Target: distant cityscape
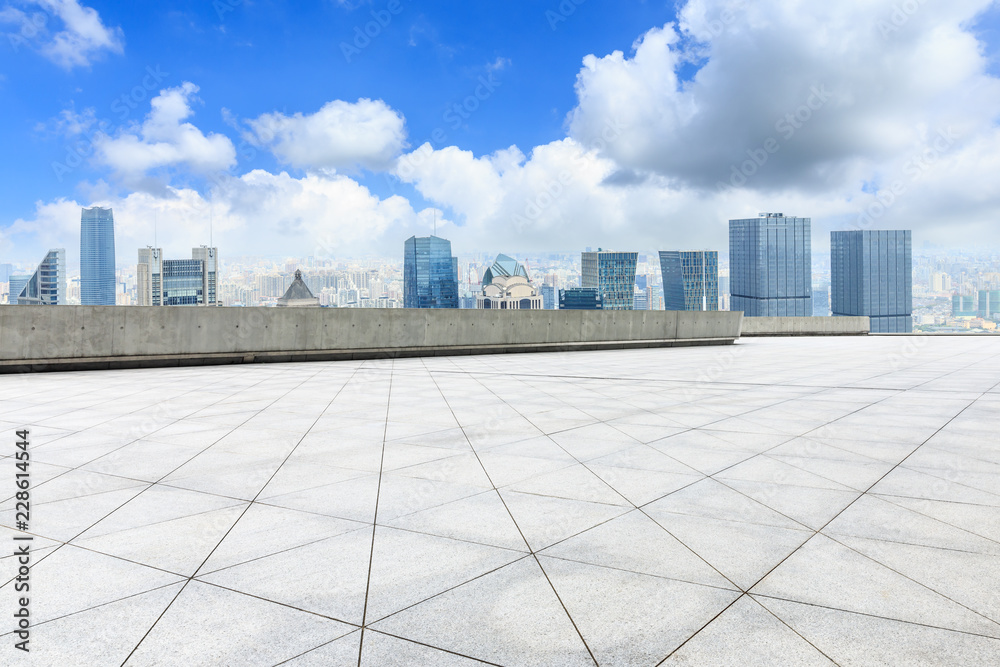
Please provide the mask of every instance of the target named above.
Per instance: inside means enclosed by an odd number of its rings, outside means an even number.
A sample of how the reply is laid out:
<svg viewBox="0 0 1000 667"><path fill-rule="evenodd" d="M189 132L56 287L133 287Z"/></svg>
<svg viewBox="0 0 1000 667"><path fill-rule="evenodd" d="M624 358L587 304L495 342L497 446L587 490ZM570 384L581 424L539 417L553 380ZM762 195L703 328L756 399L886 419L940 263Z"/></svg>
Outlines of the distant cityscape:
<svg viewBox="0 0 1000 667"><path fill-rule="evenodd" d="M910 230L859 230L831 232L829 256L812 257L811 219L772 213L731 221L728 254L714 249L619 250L585 248L581 253L532 253L516 257L500 252L453 253L451 241L436 236L414 237L401 242L402 257L342 260L310 256L279 260L260 257L223 258L215 245L193 245L190 258L166 258L161 247L136 248L136 264L116 265L113 210L96 207L81 210L80 271L68 271L66 248L52 248L36 266L0 262L0 303L27 305L209 306L231 307L304 306L351 308L575 309L628 310L741 310L748 316L869 316L873 333L996 333L1000 317L1000 256L993 253L915 251Z"/></svg>

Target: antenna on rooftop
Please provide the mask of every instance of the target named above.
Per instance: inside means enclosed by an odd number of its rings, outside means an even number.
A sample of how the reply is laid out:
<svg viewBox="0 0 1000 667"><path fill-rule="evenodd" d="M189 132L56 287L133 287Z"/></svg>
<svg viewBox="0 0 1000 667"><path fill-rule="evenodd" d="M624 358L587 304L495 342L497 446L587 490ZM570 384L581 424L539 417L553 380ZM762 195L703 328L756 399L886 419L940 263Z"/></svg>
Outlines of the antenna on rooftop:
<svg viewBox="0 0 1000 667"><path fill-rule="evenodd" d="M434 223L433 230L434 228L433 235L436 236L436 207L433 211L434 215Z"/></svg>
<svg viewBox="0 0 1000 667"><path fill-rule="evenodd" d="M157 244L157 230L158 212L154 210L154 247L158 247Z"/></svg>
<svg viewBox="0 0 1000 667"><path fill-rule="evenodd" d="M209 248L214 247L213 232L214 234L214 212L213 203L210 199L210 241Z"/></svg>

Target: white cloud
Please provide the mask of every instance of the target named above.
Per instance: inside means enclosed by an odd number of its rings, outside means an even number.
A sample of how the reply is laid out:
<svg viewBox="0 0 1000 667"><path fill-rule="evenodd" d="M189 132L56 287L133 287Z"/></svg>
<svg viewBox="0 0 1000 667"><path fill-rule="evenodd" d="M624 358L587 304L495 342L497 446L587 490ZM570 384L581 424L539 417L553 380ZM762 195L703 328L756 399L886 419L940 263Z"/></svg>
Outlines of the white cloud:
<svg viewBox="0 0 1000 667"><path fill-rule="evenodd" d="M958 0L946 3L913 1L914 13L893 17L901 3L865 0L819 3L796 0L691 0L681 9L679 24L650 30L636 44L631 58L619 52L600 58L588 55L576 83L579 105L569 117L570 135L585 143L595 141L609 121L620 122L626 130L604 153L625 167L657 172L685 185L708 189L727 179L771 138L771 151L746 186L772 192L788 186L822 189L848 184L862 173L915 148L925 128L954 127L964 136L990 125L1000 109L1000 81L986 73L987 63L968 25L993 0ZM700 68L692 80L684 81L677 75L681 67L693 63Z"/></svg>
<svg viewBox="0 0 1000 667"><path fill-rule="evenodd" d="M199 88L195 85L186 81L179 87L162 90L151 102L151 110L141 125L134 124L122 130L114 137L99 133L94 140L96 162L111 168L127 185L137 186L152 171L163 168L183 167L201 175L226 170L236 164L236 152L231 140L224 135L211 133L206 135L191 122L183 122L193 114L191 105Z"/></svg>
<svg viewBox="0 0 1000 667"><path fill-rule="evenodd" d="M290 116L277 112L264 114L254 120L247 121L251 129L245 138L256 145L268 148L285 164L304 169L349 169L360 167L376 170L386 169L405 146L406 134L404 117L380 100L361 99L354 103L337 100L326 104L314 114L296 113Z"/></svg>
<svg viewBox="0 0 1000 667"><path fill-rule="evenodd" d="M56 64L67 69L79 66L89 66L94 58L104 52L124 53L124 34L120 27L109 27L104 24L98 12L92 8L80 4L79 0L25 0L22 4L27 11L8 6L0 10L0 22L16 26L17 30L6 35L13 46L31 45Z"/></svg>

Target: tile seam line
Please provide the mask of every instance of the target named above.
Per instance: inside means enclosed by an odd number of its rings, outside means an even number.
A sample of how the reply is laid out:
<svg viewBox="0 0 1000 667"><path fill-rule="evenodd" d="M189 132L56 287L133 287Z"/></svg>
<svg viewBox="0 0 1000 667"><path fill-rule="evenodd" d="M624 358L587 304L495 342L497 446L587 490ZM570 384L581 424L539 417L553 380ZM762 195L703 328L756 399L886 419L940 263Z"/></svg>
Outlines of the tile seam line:
<svg viewBox="0 0 1000 667"><path fill-rule="evenodd" d="M246 512L247 508L253 503L251 501L244 510L242 514L237 518L212 550L204 560L199 568L196 569L192 576L187 578L183 583L180 590L157 617L140 639L122 662L120 667L124 667L129 661L145 640L158 624L163 617L169 610L194 578L198 571L204 564L219 545L225 538L233 528L237 525L239 521ZM302 379L302 381L296 384L269 403L268 406L272 405L289 393L303 386L309 381L318 376L325 370L321 368L314 373L310 374ZM256 383L251 384L248 388L257 386L265 382L275 375L272 375ZM170 473L162 478L161 481L181 467L192 460L197 457L197 453L196 455L180 466ZM350 380L348 379L341 387L333 399L331 399L331 404L340 393ZM231 433L239 427L244 424L252 418L252 415L239 425L230 430L229 433ZM268 481L269 482L281 467L282 463L272 474ZM217 440L202 451L206 451L219 442ZM267 408L266 407L261 410L255 412L253 416L255 416ZM351 376L352 377L356 374L358 369L357 368ZM292 449L292 453L298 446L298 443L295 448ZM261 491L266 487L266 483L261 489ZM301 437L305 438L305 434ZM300 438L299 444L301 444L301 440ZM149 488L153 488L151 484ZM309 433L307 429L306 434ZM290 451L289 456L292 455ZM287 456L285 460L287 461ZM141 495L141 493L136 495Z"/></svg>
<svg viewBox="0 0 1000 667"><path fill-rule="evenodd" d="M381 449L379 474L377 487L374 513L372 525L372 538L370 550L368 571L366 581L365 596L362 615L361 632L359 643L357 665L361 667L364 645L364 641L367 618L367 613L374 557L375 543L378 523L378 512L385 458L386 440L388 432L389 418L392 401L392 390L395 366L395 360L391 360L390 364Z"/></svg>
<svg viewBox="0 0 1000 667"><path fill-rule="evenodd" d="M528 548L530 555L545 578L550 588L588 653L595 666L599 664L593 652L587 643L575 621L570 614L565 604L539 560L535 550L527 540L520 526L510 510L505 500L483 464L463 425L457 418L451 405L426 362L421 360L426 373L434 383L453 416L455 420L476 456L484 473L493 485L497 495ZM475 376L470 376L479 384L509 407L506 401L499 397L492 390L481 383ZM359 657L359 667L361 667Z"/></svg>

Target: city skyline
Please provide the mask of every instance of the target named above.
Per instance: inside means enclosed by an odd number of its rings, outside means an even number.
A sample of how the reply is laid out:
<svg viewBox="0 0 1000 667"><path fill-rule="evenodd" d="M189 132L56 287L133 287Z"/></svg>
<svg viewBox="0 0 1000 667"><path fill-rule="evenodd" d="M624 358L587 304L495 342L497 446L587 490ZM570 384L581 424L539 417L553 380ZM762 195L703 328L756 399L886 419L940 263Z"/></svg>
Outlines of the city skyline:
<svg viewBox="0 0 1000 667"><path fill-rule="evenodd" d="M518 246L527 252L562 247L571 232L602 246L722 247L726 220L770 209L810 211L819 240L832 230L908 228L930 243L999 243L1000 199L993 192L997 100L1000 9L986 0L943 6L921 2L904 14L890 2L850 2L816 8L836 48L801 40L775 49L773 34L808 34L816 17L782 11L783 2L682 2L675 6L589 2L571 10L516 2L504 13L456 11L448 3L415 11L403 2L331 3L284 13L271 3L183 3L136 13L106 2L50 4L27 0L0 18L9 65L0 66L0 88L27 103L0 110L8 160L0 180L0 258L22 261L63 245L77 208L93 205L116 208L122 249L154 244L174 255L195 238L241 256L266 247L286 254L340 256L390 252L400 239L437 230L462 247L483 248L498 225L517 230ZM301 38L276 55L259 47L292 30ZM28 93L40 84L55 92L43 100ZM206 57L218 65L209 73L200 64Z"/></svg>

